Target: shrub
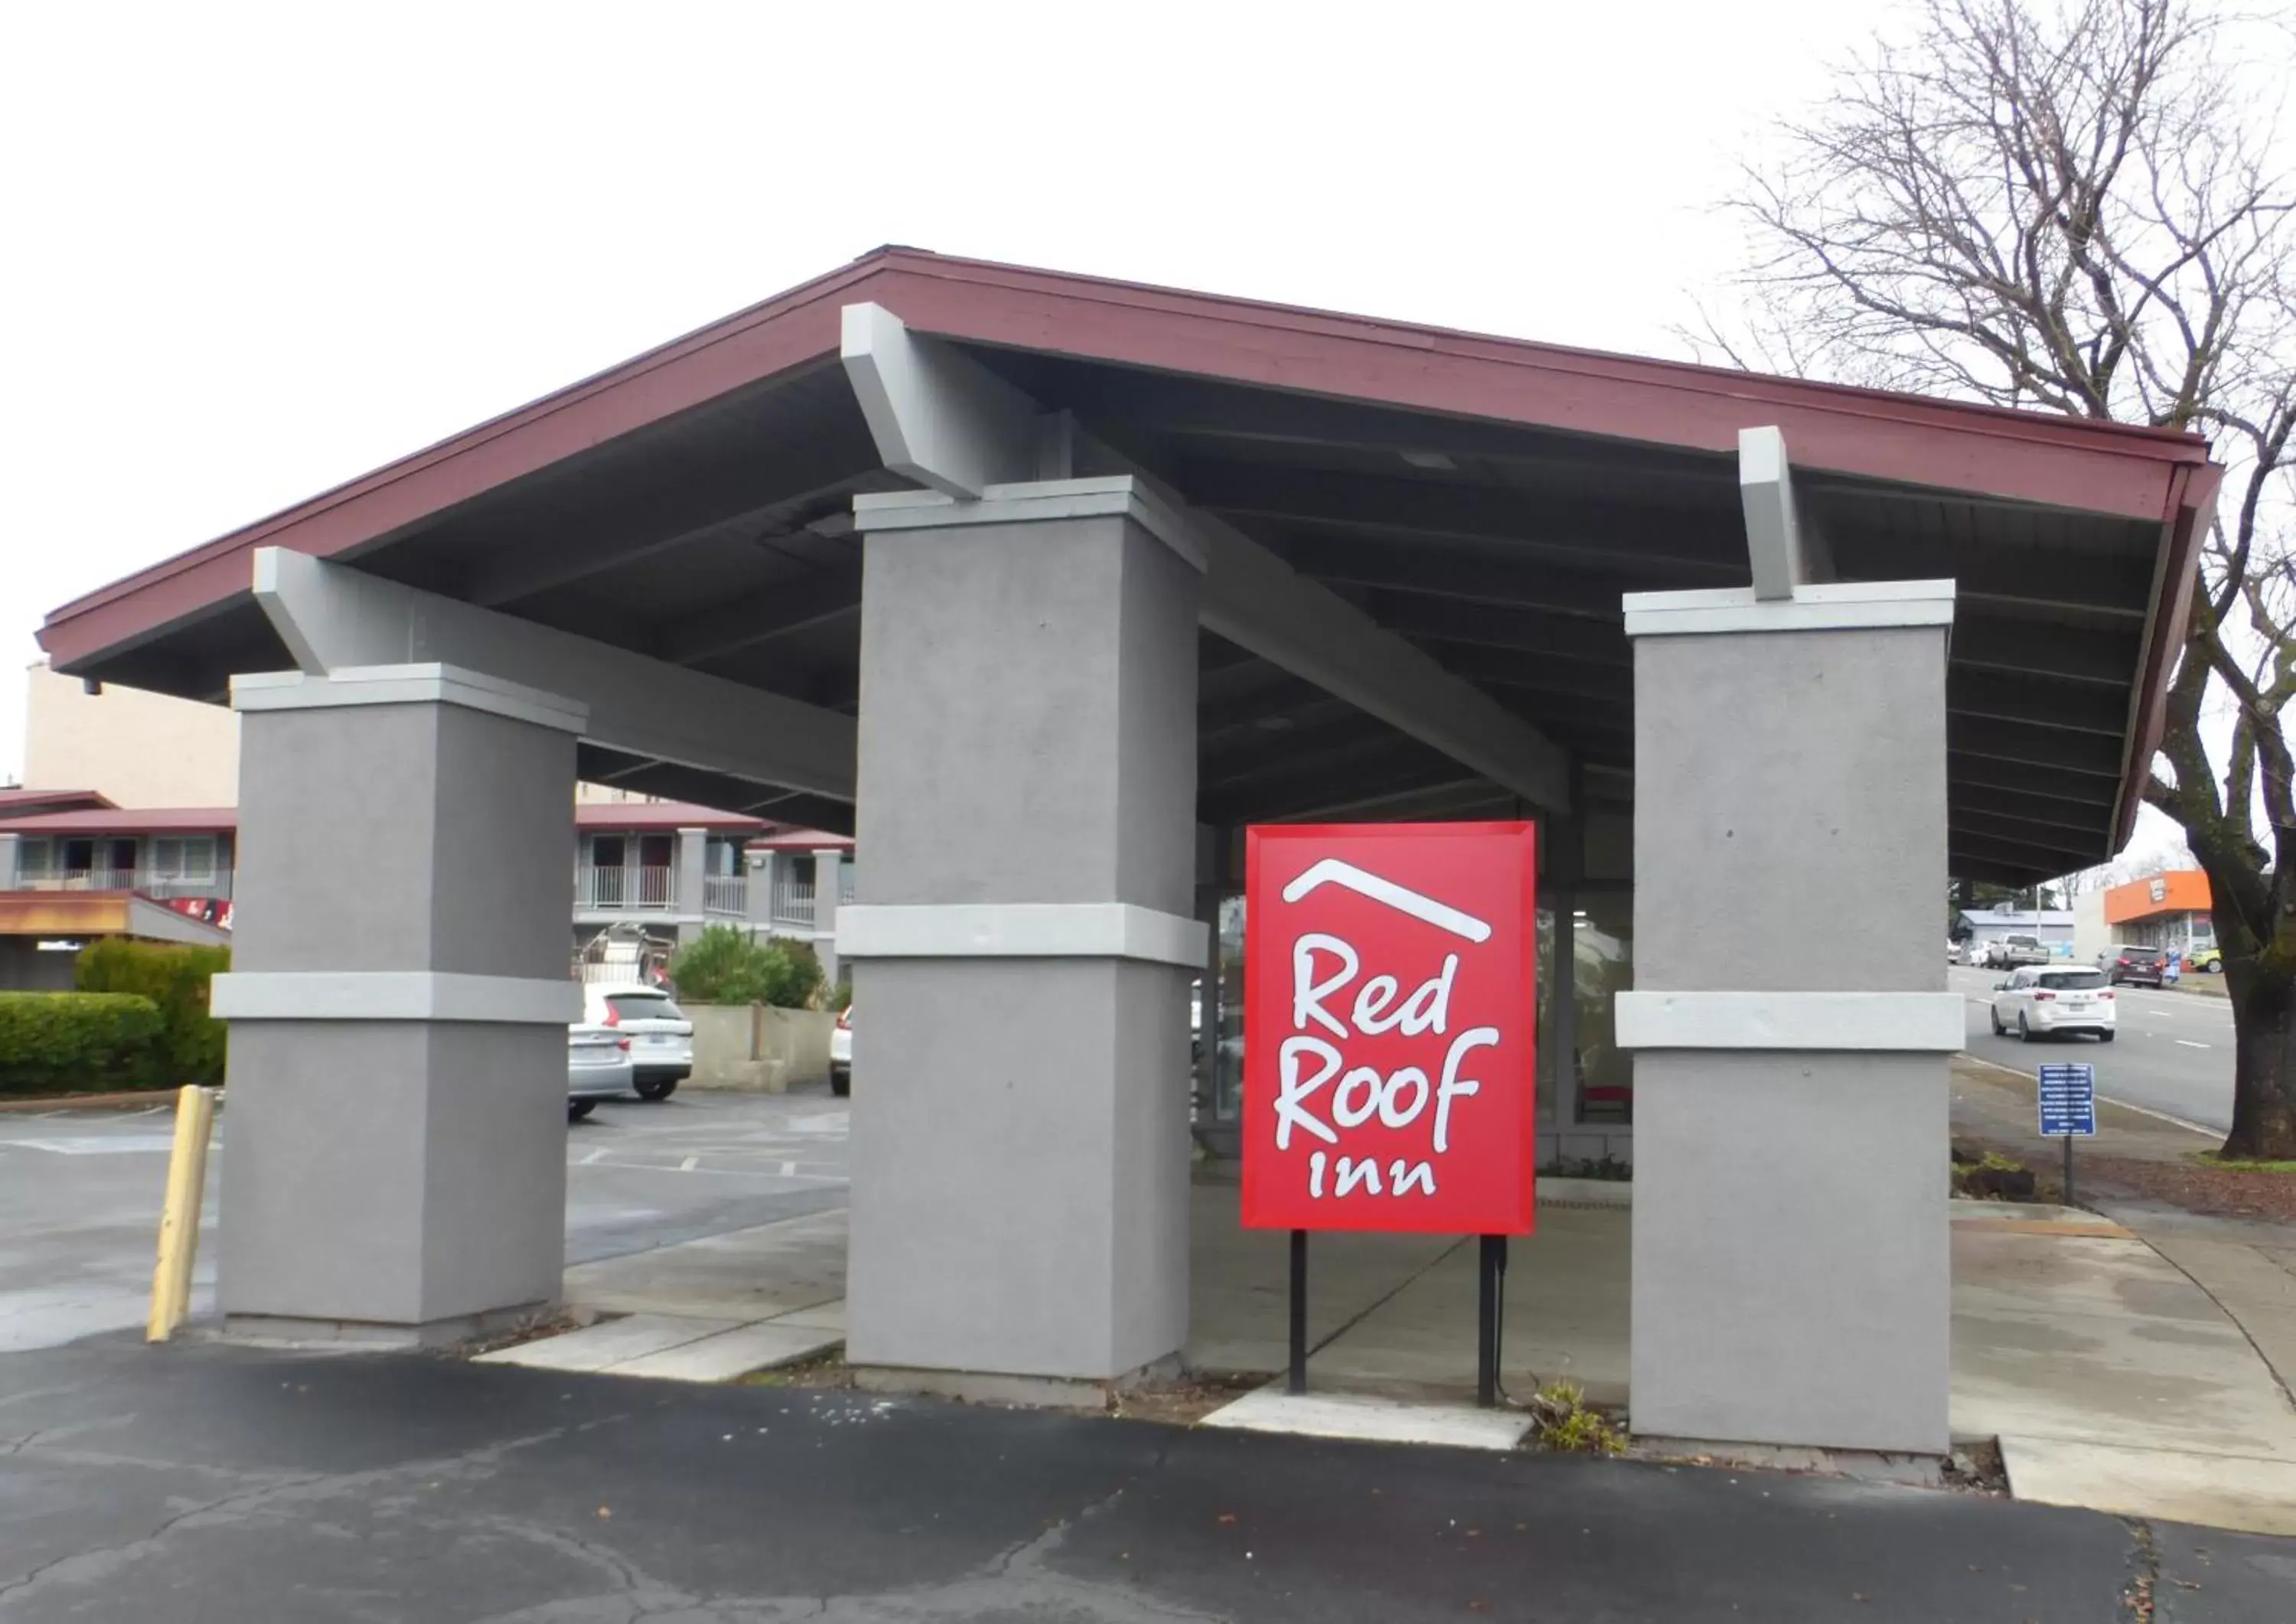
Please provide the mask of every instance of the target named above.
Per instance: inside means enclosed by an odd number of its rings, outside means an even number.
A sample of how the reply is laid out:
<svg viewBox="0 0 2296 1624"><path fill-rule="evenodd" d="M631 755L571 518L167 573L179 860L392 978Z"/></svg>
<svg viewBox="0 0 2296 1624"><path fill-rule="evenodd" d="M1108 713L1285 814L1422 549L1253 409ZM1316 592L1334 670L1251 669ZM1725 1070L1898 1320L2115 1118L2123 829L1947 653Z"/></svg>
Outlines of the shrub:
<svg viewBox="0 0 2296 1624"><path fill-rule="evenodd" d="M165 1023L158 1006L149 998L124 994L50 993L0 993L0 1093L153 1087L166 1081Z"/></svg>
<svg viewBox="0 0 2296 1624"><path fill-rule="evenodd" d="M1555 1381L1540 1389L1528 1407L1533 1415L1541 1444L1549 1450L1611 1456L1623 1453L1627 1439L1619 1427L1601 1412L1586 1404L1582 1389L1566 1381Z"/></svg>
<svg viewBox="0 0 2296 1624"><path fill-rule="evenodd" d="M811 1007L822 988L823 975L817 957L808 944L777 939L754 939L739 928L712 925L679 951L671 966L671 980L681 1000L703 1004L759 1004L785 1008Z"/></svg>
<svg viewBox="0 0 2296 1624"><path fill-rule="evenodd" d="M168 1084L213 1086L224 1080L226 1025L209 1015L209 982L213 974L229 969L228 948L162 944L113 938L91 942L78 956L76 985L82 993L123 993L146 997L158 1008L166 1029L162 1049Z"/></svg>

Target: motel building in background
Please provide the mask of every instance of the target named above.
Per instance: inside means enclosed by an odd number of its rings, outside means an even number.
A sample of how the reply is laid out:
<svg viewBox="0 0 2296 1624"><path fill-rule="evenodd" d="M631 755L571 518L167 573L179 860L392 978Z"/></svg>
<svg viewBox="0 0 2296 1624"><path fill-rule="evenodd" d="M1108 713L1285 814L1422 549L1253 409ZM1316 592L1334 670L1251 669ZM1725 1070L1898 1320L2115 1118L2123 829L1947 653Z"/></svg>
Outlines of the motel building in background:
<svg viewBox="0 0 2296 1624"><path fill-rule="evenodd" d="M1649 1435L1940 1453L1948 1446L1948 1062L1965 1028L1937 946L1937 900L1948 876L2021 887L2106 860L2130 832L2219 473L2200 439L885 249L318 497L168 560L49 613L40 638L58 673L238 712L234 966L214 999L232 1025L218 1281L227 1326L435 1342L554 1300L564 1265L563 1044L578 779L853 839L863 857L833 936L857 990L846 1357L887 1383L971 1378L1096 1388L1170 1367L1188 1342L1191 1105L1235 1119L1250 1177L1253 1056L1230 957L1251 827L1471 824L1533 829L1529 908L1481 913L1451 870L1419 887L1453 913L1528 932L1538 1111L1554 1153L1631 1153L1629 1419ZM1364 1046L1385 1044L1405 994L1440 1005L1443 955L1395 946L1397 1004L1368 980L1326 1010ZM1859 898L1867 928L1784 955L1814 896ZM1371 1110L1427 1131L1406 1059L1382 1054ZM1480 1119L1463 1069L1447 1097L1461 1144Z"/></svg>

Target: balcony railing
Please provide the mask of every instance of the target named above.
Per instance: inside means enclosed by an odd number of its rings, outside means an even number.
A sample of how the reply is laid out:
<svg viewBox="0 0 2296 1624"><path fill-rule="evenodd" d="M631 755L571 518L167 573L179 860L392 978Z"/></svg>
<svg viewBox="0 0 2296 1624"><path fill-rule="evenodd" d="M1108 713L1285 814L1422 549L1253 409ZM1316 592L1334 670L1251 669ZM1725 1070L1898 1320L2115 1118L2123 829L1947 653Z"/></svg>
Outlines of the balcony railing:
<svg viewBox="0 0 2296 1624"><path fill-rule="evenodd" d="M575 869L575 905L578 911L675 914L688 904L678 896L677 872L668 867L611 867L580 865ZM703 875L701 912L742 918L746 913L747 879L742 875Z"/></svg>
<svg viewBox="0 0 2296 1624"><path fill-rule="evenodd" d="M39 891L141 891L157 898L231 898L233 892L233 872L225 868L205 877L186 876L136 868L89 868L19 877L18 889Z"/></svg>
<svg viewBox="0 0 2296 1624"><path fill-rule="evenodd" d="M582 911L671 911L675 891L675 871L668 867L608 867L583 865L575 869L576 908Z"/></svg>
<svg viewBox="0 0 2296 1624"><path fill-rule="evenodd" d="M775 923L809 927L815 921L814 906L816 889L811 876L801 877L791 874L778 873L775 875L772 899L772 918Z"/></svg>

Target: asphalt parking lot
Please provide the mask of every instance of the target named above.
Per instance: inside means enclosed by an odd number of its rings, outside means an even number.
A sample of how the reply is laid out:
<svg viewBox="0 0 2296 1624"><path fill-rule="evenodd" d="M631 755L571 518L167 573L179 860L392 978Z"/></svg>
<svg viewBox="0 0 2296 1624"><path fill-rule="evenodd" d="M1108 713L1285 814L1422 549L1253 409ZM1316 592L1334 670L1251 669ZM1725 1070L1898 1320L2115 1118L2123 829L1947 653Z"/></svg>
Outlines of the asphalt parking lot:
<svg viewBox="0 0 2296 1624"><path fill-rule="evenodd" d="M665 1103L604 1102L589 1120L568 1128L568 1263L623 1255L843 1205L847 1198L848 1106L822 1090L781 1096L681 1092ZM143 1325L148 1308L157 1224L172 1135L172 1108L161 1105L132 1111L70 1110L0 1116L0 1229L11 1241L0 1252L0 1353L60 1345L91 1334ZM215 1191L228 1171L229 1114L226 1102L211 1168L192 1309L195 1318L214 1313Z"/></svg>

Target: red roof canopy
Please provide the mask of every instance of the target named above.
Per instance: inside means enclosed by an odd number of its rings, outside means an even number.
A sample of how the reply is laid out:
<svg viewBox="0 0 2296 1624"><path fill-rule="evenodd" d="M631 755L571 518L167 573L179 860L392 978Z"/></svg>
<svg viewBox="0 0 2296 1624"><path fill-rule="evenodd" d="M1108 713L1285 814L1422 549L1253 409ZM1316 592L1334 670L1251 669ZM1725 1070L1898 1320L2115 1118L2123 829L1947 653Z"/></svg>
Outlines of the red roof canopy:
<svg viewBox="0 0 2296 1624"><path fill-rule="evenodd" d="M850 713L858 704L859 550L849 524L855 494L896 488L839 363L840 310L872 300L1105 442L1542 731L1584 769L1592 799L1631 800L1634 693L1621 594L1742 585L1750 578L1735 467L1738 432L1775 424L1792 454L1796 496L1843 581L1955 578L1959 593L1948 693L1949 850L1956 874L2018 884L2098 862L2126 839L2159 734L2161 699L2189 612L2198 537L2221 473L2196 436L1614 355L889 248L52 611L38 636L59 670L213 700L234 673L291 663L250 591L252 551L275 545L804 702ZM1208 636L1199 650L1198 821L1226 826L1430 793L1453 816L1506 802L1496 785L1247 650ZM850 805L584 741L578 770L589 779L824 827L850 828Z"/></svg>

